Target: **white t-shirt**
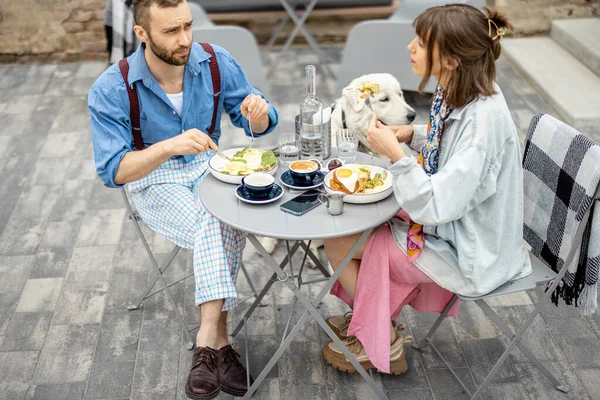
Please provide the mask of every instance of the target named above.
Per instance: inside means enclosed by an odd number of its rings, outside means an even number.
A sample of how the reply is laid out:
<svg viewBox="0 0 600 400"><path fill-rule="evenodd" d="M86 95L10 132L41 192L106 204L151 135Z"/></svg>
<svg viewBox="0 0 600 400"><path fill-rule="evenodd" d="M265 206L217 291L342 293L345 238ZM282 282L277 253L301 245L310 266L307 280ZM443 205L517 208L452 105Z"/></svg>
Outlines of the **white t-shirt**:
<svg viewBox="0 0 600 400"><path fill-rule="evenodd" d="M171 102L178 114L181 116L183 103L183 92L179 92L181 93L173 94L167 94L167 96Z"/></svg>

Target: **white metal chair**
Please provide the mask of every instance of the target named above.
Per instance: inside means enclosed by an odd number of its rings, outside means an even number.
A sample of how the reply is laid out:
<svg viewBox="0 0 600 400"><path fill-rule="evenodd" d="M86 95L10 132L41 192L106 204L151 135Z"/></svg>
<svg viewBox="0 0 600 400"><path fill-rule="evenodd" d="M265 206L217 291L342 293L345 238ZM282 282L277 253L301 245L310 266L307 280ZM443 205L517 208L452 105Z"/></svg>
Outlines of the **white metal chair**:
<svg viewBox="0 0 600 400"><path fill-rule="evenodd" d="M343 88L356 78L365 74L386 72L391 74L398 79L403 90L417 91L421 78L414 75L411 69L410 54L407 49L408 44L414 39L415 33L412 23L419 14L428 8L451 3L466 3L479 8L485 5L485 0L457 0L453 1L435 0L402 0L395 13L386 20L373 20L361 22L352 28L347 38L338 75L336 87L336 93L341 93ZM424 92L433 93L435 89L434 81L430 81Z"/></svg>
<svg viewBox="0 0 600 400"><path fill-rule="evenodd" d="M191 332L198 328L199 324L190 328L184 319L170 290L170 288L188 278L193 276L193 272L174 282L167 284L163 275L171 265L181 248L175 244L165 265L161 268L158 263L141 229L140 225L141 217L128 198L126 190L122 186L121 191L127 210L128 217L133 223L140 239L157 273L154 281L150 282L143 294L138 301L127 307L128 310L137 310L145 300L163 291L165 291L180 323L184 330L187 340L186 349L193 350L195 341L192 339ZM257 297L257 293L246 269L242 262L241 269L253 294L240 302L240 304L253 297ZM152 291L156 284L160 280L163 288Z"/></svg>
<svg viewBox="0 0 600 400"><path fill-rule="evenodd" d="M512 350L516 347L546 376L556 389L564 393L569 392L570 386L559 382L529 350L521 341L524 335L545 302L554 291L561 281L582 240L585 226L589 216L591 207L589 207L581 219L573 240L570 244L568 255L562 268L556 273L542 262L539 254L529 253L532 263L533 273L525 278L508 282L490 293L479 297L471 297L455 295L420 343L414 343L412 347L419 350L430 346L434 351L439 356L466 393L473 399L479 399L490 383L492 378L506 359ZM470 392L449 363L431 341L432 337L449 311L458 299L465 301L474 301L483 311L511 341L508 346L474 394ZM520 328L517 333L513 332L487 304L485 299L533 289L540 285L547 284L552 281L552 283ZM535 116L530 126L526 143L530 143L532 136L536 130L536 126L533 122L539 120L540 116ZM555 202L549 202L549 209L538 209L537 212L552 214L552 206ZM593 199L600 199L600 185L595 191L590 191ZM539 215L526 208L524 221L534 221L526 214L531 211L531 216ZM538 193L529 187L529 196L543 196L547 193ZM524 228L535 231L539 229L525 224ZM542 135L555 135L555 132L547 132L542 130ZM534 232L541 237L546 237L545 233ZM565 123L557 122L570 129ZM557 142L563 143L566 141L557 140Z"/></svg>
<svg viewBox="0 0 600 400"><path fill-rule="evenodd" d="M194 40L218 45L224 48L231 53L231 54L241 66L246 74L250 83L269 98L270 91L264 68L260 56L260 52L254 35L248 30L244 28L235 26L223 26L213 24L209 17L201 6L193 2L188 2L190 7L194 23L193 30Z"/></svg>

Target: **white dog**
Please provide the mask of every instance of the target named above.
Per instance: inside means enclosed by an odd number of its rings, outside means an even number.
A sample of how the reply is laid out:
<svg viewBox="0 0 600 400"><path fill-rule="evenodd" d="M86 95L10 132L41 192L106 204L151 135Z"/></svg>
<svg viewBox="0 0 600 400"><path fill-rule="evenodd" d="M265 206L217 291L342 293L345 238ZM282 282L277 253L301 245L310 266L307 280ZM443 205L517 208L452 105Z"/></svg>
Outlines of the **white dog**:
<svg viewBox="0 0 600 400"><path fill-rule="evenodd" d="M332 145L335 145L336 132L341 129L357 129L362 150L370 151L367 141L367 130L374 111L377 115L378 119L386 125L408 125L416 118L416 113L406 102L403 96L399 82L392 75L385 73L363 75L353 80L342 92L342 97L336 100L331 117L331 123ZM277 239L265 237L261 242L269 253L273 252L277 244ZM313 240L309 249L318 257L318 249L323 246L323 240ZM364 96L362 90L373 83L378 89ZM307 266L314 267L315 265L311 259L307 257ZM370 99L370 105L365 104L368 95Z"/></svg>

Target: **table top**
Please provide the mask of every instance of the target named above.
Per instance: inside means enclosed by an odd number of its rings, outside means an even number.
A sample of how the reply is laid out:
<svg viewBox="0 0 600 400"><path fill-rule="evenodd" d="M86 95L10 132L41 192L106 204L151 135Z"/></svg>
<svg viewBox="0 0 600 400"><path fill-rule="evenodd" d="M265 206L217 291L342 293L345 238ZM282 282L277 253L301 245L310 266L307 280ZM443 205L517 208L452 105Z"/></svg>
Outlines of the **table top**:
<svg viewBox="0 0 600 400"><path fill-rule="evenodd" d="M345 203L343 215L333 216L329 214L325 205L321 205L301 216L296 216L281 210L280 205L298 195L301 192L292 192L280 183L278 170L275 181L284 189L284 196L275 202L260 205L250 204L241 201L236 197L234 192L237 186L220 181L210 174L203 181L200 188L200 200L207 211L221 222L248 233L280 239L297 240L325 239L351 235L376 227L389 220L398 212L400 208L393 194L378 202L367 204L353 204ZM356 163L369 164L385 167L384 161L359 152Z"/></svg>

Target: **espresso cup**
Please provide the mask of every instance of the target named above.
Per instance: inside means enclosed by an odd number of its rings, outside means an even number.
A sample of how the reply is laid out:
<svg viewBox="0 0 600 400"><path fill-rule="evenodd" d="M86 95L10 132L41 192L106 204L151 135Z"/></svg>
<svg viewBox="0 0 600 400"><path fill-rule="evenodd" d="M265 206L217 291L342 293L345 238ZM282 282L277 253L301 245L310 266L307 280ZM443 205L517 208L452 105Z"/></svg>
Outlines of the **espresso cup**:
<svg viewBox="0 0 600 400"><path fill-rule="evenodd" d="M289 167L290 173L293 180L295 184L302 185L310 184L313 180L319 168L317 164L313 161L309 160L299 160L291 163Z"/></svg>
<svg viewBox="0 0 600 400"><path fill-rule="evenodd" d="M264 173L254 173L249 175L242 178L242 184L250 196L256 199L263 199L267 197L271 191L274 185L275 181L274 177L272 175Z"/></svg>

